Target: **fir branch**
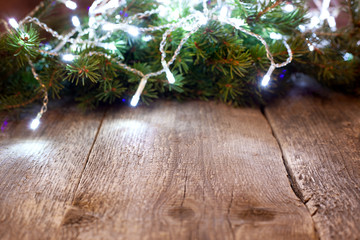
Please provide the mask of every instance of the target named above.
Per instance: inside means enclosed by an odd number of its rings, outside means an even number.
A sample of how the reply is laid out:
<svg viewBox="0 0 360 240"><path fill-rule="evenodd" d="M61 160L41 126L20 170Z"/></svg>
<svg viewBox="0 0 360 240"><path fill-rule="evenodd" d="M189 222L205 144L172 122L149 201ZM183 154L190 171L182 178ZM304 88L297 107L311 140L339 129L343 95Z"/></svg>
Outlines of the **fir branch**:
<svg viewBox="0 0 360 240"><path fill-rule="evenodd" d="M40 94L38 94L33 97L23 102L11 105L5 105L0 108L3 110L7 110L17 108L23 107L30 104L36 100L41 98L43 96Z"/></svg>
<svg viewBox="0 0 360 240"><path fill-rule="evenodd" d="M358 47L359 36L356 9L358 1L347 1L352 17L353 26L331 33L326 23L318 32L314 31L302 33L296 30L300 24L306 23L306 9L300 0L290 2L297 7L293 12L284 12L281 7L284 0L255 2L251 0L235 1L231 17L249 20L242 27L263 37L268 44L275 62L285 61L288 53L282 43L269 38L271 32L279 33L287 38L293 53L293 63L284 68L276 69L272 75L270 86L265 90L258 85L270 64L264 47L257 39L218 21L210 20L188 39L170 69L176 80L174 84L169 84L165 74L149 78L141 97L141 101L146 104L157 98L174 98L179 100L194 99L210 100L215 99L235 106L244 105L264 104L275 96L281 96L291 85L288 80L291 72L299 71L316 77L319 83L337 89L353 89L360 86L356 79L359 79L360 51ZM0 73L4 76L0 80L0 105L11 109L24 106L34 101L34 89L39 86L27 66L26 55L33 60L40 78L53 97L72 96L82 108L93 109L101 103L112 103L130 99L138 87L142 74L148 74L162 69L159 46L164 30L147 33L153 38L148 42L139 37L132 37L124 31L116 31L109 33L108 38L89 45L81 44L80 40L89 40L89 35L85 34L80 37L75 35L69 39L78 43L66 43L61 50L49 56L44 46L39 44L38 29L30 27L16 31L11 28L4 34L0 35ZM128 22L139 27L158 26L172 21L154 14L143 18L131 18L134 14L157 8L152 0L132 0L126 7L122 6L108 14L106 21L113 22ZM165 47L168 61L187 32L182 28L178 28L169 35ZM46 0L45 5L36 14L50 16L51 1ZM60 56L65 53L71 53L77 56L75 60L67 64L61 61ZM184 7L184 11L178 14L184 17L189 16L189 6ZM58 41L46 40L51 47L58 46ZM122 63L136 70L130 72L124 69ZM344 61L344 53L351 54L351 60ZM311 42L315 49L311 52L307 41ZM207 6L211 8L217 5L213 2ZM100 27L95 34L102 34ZM112 50L104 49L111 44ZM202 5L194 7L201 11ZM119 12L121 17L115 19ZM25 33L30 36L24 39ZM76 49L70 48L77 44ZM61 28L55 30L61 32Z"/></svg>
<svg viewBox="0 0 360 240"><path fill-rule="evenodd" d="M100 60L94 56L82 56L77 60L76 60L71 64L66 65L66 70L68 70L67 75L65 79L71 82L75 82L76 86L81 78L82 84L83 85L85 85L85 79L89 79L91 82L95 83L99 80L101 76L98 72L100 69Z"/></svg>
<svg viewBox="0 0 360 240"><path fill-rule="evenodd" d="M39 46L40 41L38 32L34 28L25 26L23 29L18 29L14 31L8 33L5 40L8 46L7 50L15 57L19 66L23 66L26 61L27 63L28 55L32 60L39 54L36 50Z"/></svg>
<svg viewBox="0 0 360 240"><path fill-rule="evenodd" d="M261 16L265 14L269 11L273 9L279 5L286 0L277 0L275 3L267 7L263 10L258 13L256 17L256 20L259 20Z"/></svg>

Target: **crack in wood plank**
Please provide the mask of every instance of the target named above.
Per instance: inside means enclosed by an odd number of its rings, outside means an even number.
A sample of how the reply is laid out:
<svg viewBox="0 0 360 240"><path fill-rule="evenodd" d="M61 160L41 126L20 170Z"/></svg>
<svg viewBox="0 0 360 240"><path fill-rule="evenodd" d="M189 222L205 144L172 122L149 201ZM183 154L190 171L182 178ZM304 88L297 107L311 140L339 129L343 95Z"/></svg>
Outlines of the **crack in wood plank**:
<svg viewBox="0 0 360 240"><path fill-rule="evenodd" d="M28 128L28 117L18 122L11 122L6 130L0 134L0 223L0 239L54 239L64 217L72 201L76 184L88 152L95 136L101 117L93 112L85 115L79 112L77 108L62 104L58 109L54 109L44 116L43 122L36 132ZM79 220L89 222L94 220L91 215L78 214L75 211L72 218L75 222Z"/></svg>
<svg viewBox="0 0 360 240"><path fill-rule="evenodd" d="M86 158L84 165L81 172L78 180L74 189L74 191L72 199L72 205L74 205L76 193L78 189L80 183L84 172L87 165L92 151L97 139L99 133L106 115L107 111L107 108L104 112L99 124L98 128L91 146Z"/></svg>
<svg viewBox="0 0 360 240"><path fill-rule="evenodd" d="M288 165L284 155L284 151L279 139L270 121L269 120L264 108L263 109L262 107L261 112L266 120L271 129L272 134L277 143L279 148L281 152L281 155L285 169L287 173L287 177L289 181L290 186L294 193L307 209L311 217L315 215L317 211L313 212L312 213L306 204L310 199L305 199L303 194L302 193L294 175L289 165ZM312 221L316 239L320 239L320 238L314 221L312 217Z"/></svg>
<svg viewBox="0 0 360 240"><path fill-rule="evenodd" d="M186 186L188 177L186 171L185 172L185 176L184 189L182 201L180 205L182 208L186 197Z"/></svg>
<svg viewBox="0 0 360 240"><path fill-rule="evenodd" d="M230 212L234 198L234 192L232 188L231 195L231 196L229 204L227 211L227 213L226 218L229 225L230 231L231 231L232 239L235 240L235 234L232 223L231 224L230 216Z"/></svg>
<svg viewBox="0 0 360 240"><path fill-rule="evenodd" d="M63 229L64 239L77 239L93 237L113 239L117 236L130 237L134 239L259 239L260 235L269 239L314 239L311 216L290 188L281 159L281 153L266 121L258 110L250 109L236 109L212 103L195 102L180 105L176 103L161 103L153 108L121 109L110 112L106 116L81 179L75 198L79 206L86 215L82 224L81 212L75 212L74 217ZM99 216L91 219L87 216Z"/></svg>
<svg viewBox="0 0 360 240"><path fill-rule="evenodd" d="M327 96L321 98L315 95L300 90L293 93L286 99L279 101L275 104L266 108L266 114L271 125L275 132L278 139L282 146L282 150L286 164L291 171L291 176L296 182L303 196L303 200L310 212L320 239L358 239L360 235L359 215L360 203L359 185L360 167L360 134L360 119L359 115L360 103L358 98L329 92Z"/></svg>

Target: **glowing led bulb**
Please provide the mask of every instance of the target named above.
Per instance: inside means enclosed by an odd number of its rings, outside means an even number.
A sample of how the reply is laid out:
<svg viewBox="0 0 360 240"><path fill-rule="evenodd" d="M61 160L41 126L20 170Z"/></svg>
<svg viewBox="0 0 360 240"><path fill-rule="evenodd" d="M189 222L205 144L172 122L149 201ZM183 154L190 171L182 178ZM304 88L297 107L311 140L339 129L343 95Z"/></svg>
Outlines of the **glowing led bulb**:
<svg viewBox="0 0 360 240"><path fill-rule="evenodd" d="M144 36L142 38L143 41L147 42L151 40L152 40L152 36L148 35Z"/></svg>
<svg viewBox="0 0 360 240"><path fill-rule="evenodd" d="M208 20L208 18L203 14L202 13L199 17L199 24L201 25L203 25L207 24Z"/></svg>
<svg viewBox="0 0 360 240"><path fill-rule="evenodd" d="M73 16L72 18L72 22L75 27L79 27L80 25L80 21L78 17L77 16Z"/></svg>
<svg viewBox="0 0 360 240"><path fill-rule="evenodd" d="M345 61L349 61L353 60L353 54L346 52L343 57L343 58Z"/></svg>
<svg viewBox="0 0 360 240"><path fill-rule="evenodd" d="M313 16L310 20L309 28L315 28L319 23L320 25L320 21L319 17L315 16Z"/></svg>
<svg viewBox="0 0 360 240"><path fill-rule="evenodd" d="M127 29L127 32L131 35L135 37L139 35L139 31L137 27L131 26L130 25Z"/></svg>
<svg viewBox="0 0 360 240"><path fill-rule="evenodd" d="M336 30L336 21L334 17L333 16L329 16L327 19L330 29L331 28L334 30Z"/></svg>
<svg viewBox="0 0 360 240"><path fill-rule="evenodd" d="M104 48L109 50L116 51L117 49L115 44L113 43L106 43L102 46L104 46Z"/></svg>
<svg viewBox="0 0 360 240"><path fill-rule="evenodd" d="M158 7L159 15L159 16L163 18L167 15L169 11L168 10L165 6L161 5Z"/></svg>
<svg viewBox="0 0 360 240"><path fill-rule="evenodd" d="M245 20L242 19L232 18L227 19L238 27L245 25L246 25Z"/></svg>
<svg viewBox="0 0 360 240"><path fill-rule="evenodd" d="M225 19L226 19L226 18L228 14L228 8L225 6L223 6L220 11L219 18L220 20Z"/></svg>
<svg viewBox="0 0 360 240"><path fill-rule="evenodd" d="M304 25L299 25L298 27L301 32L305 32L306 28Z"/></svg>
<svg viewBox="0 0 360 240"><path fill-rule="evenodd" d="M119 3L118 2L120 1L116 0L110 0L106 5L106 10L109 9L119 7Z"/></svg>
<svg viewBox="0 0 360 240"><path fill-rule="evenodd" d="M165 70L167 79L169 80L167 81L171 84L175 83L175 79L174 76L169 69L170 68L166 68Z"/></svg>
<svg viewBox="0 0 360 240"><path fill-rule="evenodd" d="M282 39L282 35L279 33L271 32L270 34L270 38L276 40L278 40Z"/></svg>
<svg viewBox="0 0 360 240"><path fill-rule="evenodd" d="M32 120L31 125L30 123L30 128L33 130L37 129L40 123L40 120L41 116L39 113L36 118Z"/></svg>
<svg viewBox="0 0 360 240"><path fill-rule="evenodd" d="M263 86L267 86L270 80L270 77L267 73L263 78L261 84Z"/></svg>
<svg viewBox="0 0 360 240"><path fill-rule="evenodd" d="M90 27L94 26L96 22L95 18L94 17L90 17L89 20L89 22L88 23Z"/></svg>
<svg viewBox="0 0 360 240"><path fill-rule="evenodd" d="M271 77L272 72L274 71L275 67L274 65L271 65L268 71L264 76L261 82L261 86L265 87L269 84Z"/></svg>
<svg viewBox="0 0 360 240"><path fill-rule="evenodd" d="M115 26L116 25L111 23L107 23L103 25L102 28L102 29L106 31L110 31L114 30Z"/></svg>
<svg viewBox="0 0 360 240"><path fill-rule="evenodd" d="M73 61L75 58L76 57L72 54L64 54L62 57L63 60L69 62Z"/></svg>
<svg viewBox="0 0 360 240"><path fill-rule="evenodd" d="M65 6L70 9L73 10L77 8L77 5L74 1L68 0L65 2Z"/></svg>
<svg viewBox="0 0 360 240"><path fill-rule="evenodd" d="M18 23L14 18L10 18L8 21L11 26L15 29L18 29L19 28L19 24Z"/></svg>
<svg viewBox="0 0 360 240"><path fill-rule="evenodd" d="M285 12L290 12L294 11L295 8L294 5L293 5L289 3L290 4L286 4L283 9Z"/></svg>
<svg viewBox="0 0 360 240"><path fill-rule="evenodd" d="M130 104L131 106L136 107L139 101L140 96L136 94L132 97Z"/></svg>

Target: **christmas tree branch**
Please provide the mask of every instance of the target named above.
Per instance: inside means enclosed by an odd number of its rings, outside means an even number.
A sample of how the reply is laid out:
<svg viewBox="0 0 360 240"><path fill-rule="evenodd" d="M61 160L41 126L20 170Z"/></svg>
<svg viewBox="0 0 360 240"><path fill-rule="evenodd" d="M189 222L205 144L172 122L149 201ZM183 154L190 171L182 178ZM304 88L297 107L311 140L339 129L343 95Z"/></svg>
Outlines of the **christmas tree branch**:
<svg viewBox="0 0 360 240"><path fill-rule="evenodd" d="M277 0L275 3L270 6L267 7L263 10L257 14L256 19L257 20L259 20L261 16L265 14L269 11L273 9L279 5L286 0Z"/></svg>

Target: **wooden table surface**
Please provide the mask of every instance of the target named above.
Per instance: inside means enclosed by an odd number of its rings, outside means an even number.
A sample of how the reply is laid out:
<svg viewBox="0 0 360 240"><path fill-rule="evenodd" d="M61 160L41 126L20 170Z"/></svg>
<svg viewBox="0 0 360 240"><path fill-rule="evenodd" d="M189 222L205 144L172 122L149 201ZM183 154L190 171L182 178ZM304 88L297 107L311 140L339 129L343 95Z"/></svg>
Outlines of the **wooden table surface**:
<svg viewBox="0 0 360 240"><path fill-rule="evenodd" d="M0 134L0 239L187 239L360 239L360 100L335 94L325 98L297 95L277 102L264 110L247 108L235 108L211 102L192 102L182 103L162 101L153 104L149 107L114 107L83 115L75 107L50 109L44 116L38 130L32 131L28 129L29 118L8 125Z"/></svg>

